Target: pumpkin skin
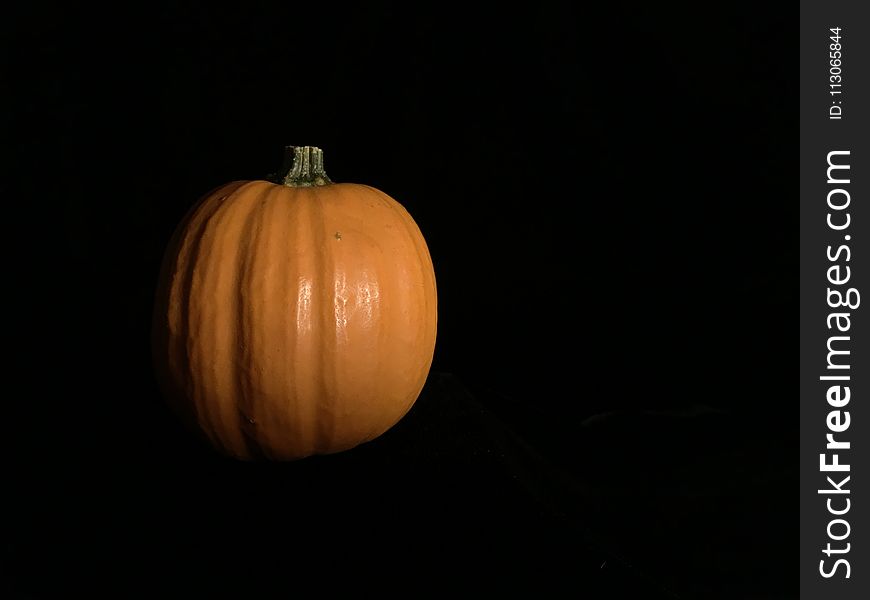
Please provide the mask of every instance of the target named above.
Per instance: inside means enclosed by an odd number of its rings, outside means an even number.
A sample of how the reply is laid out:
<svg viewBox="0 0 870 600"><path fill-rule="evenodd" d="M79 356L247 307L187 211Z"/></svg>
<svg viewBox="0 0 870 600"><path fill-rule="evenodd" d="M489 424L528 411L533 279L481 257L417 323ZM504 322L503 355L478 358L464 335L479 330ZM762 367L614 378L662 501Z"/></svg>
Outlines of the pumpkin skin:
<svg viewBox="0 0 870 600"><path fill-rule="evenodd" d="M158 380L171 405L221 452L243 459L289 460L347 450L383 434L407 413L423 388L433 358L437 324L436 282L430 254L421 232L407 211L385 193L361 184L333 184L296 187L262 181L238 181L219 188L200 200L178 228L164 258L154 311L153 352Z"/></svg>

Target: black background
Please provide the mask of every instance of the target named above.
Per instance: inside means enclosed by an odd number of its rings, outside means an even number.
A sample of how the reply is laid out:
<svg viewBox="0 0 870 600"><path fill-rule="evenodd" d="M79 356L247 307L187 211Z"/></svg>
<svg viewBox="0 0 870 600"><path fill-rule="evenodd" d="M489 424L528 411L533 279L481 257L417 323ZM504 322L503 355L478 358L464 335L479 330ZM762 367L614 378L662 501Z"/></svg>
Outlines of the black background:
<svg viewBox="0 0 870 600"><path fill-rule="evenodd" d="M749 13L727 5L688 11L642 3L593 8L566 2L494 7L369 3L331 9L320 3L262 2L229 4L157 2L138 8L31 5L4 23L12 102L10 171L21 185L14 202L37 213L10 232L37 261L25 267L18 297L41 317L12 319L23 335L11 366L38 364L15 390L9 422L13 479L3 583L13 595L41 597L81 590L94 596L157 593L303 594L304 581L335 591L523 590L528 594L599 597L778 598L796 594L797 490L797 410L786 376L797 344L797 213L793 190L797 160L797 11L786 15L759 3ZM203 192L229 180L261 178L278 167L284 144L319 145L332 180L372 184L403 203L428 240L439 285L439 334L432 376L414 411L382 439L345 454L282 465L239 464L216 456L182 431L160 401L151 372L148 342L152 296L162 252L176 223ZM60 232L42 232L43 222L58 223Z"/></svg>

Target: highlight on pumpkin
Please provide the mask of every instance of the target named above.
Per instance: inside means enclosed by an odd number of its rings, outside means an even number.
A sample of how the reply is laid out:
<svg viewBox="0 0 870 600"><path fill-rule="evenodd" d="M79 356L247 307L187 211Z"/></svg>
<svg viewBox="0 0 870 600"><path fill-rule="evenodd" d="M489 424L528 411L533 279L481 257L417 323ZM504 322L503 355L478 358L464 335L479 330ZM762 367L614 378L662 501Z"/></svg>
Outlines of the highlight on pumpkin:
<svg viewBox="0 0 870 600"><path fill-rule="evenodd" d="M350 449L387 431L411 408L425 383L433 357L437 325L437 297L434 270L425 239L409 213L389 195L366 185L333 183L325 173L322 151L312 146L289 147L283 171L272 181L235 181L205 196L179 225L165 252L154 308L153 351L155 369L164 394L175 411L219 451L243 459L289 460Z"/></svg>

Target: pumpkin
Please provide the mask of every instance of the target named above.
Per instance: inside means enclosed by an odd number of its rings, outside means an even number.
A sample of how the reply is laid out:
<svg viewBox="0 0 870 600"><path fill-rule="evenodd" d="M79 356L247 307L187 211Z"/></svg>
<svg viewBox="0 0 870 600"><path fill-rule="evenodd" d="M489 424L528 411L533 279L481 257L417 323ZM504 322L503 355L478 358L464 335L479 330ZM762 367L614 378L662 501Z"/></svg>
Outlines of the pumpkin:
<svg viewBox="0 0 870 600"><path fill-rule="evenodd" d="M236 181L215 189L194 206L177 229L165 252L155 304L153 327L153 355L158 381L171 406L219 451L241 459L289 460L346 450L381 435L401 419L416 400L426 380L434 353L437 319L436 280L425 239L409 213L389 195L366 185L334 183L324 174L322 152L315 147L290 147L289 169L281 181Z"/></svg>

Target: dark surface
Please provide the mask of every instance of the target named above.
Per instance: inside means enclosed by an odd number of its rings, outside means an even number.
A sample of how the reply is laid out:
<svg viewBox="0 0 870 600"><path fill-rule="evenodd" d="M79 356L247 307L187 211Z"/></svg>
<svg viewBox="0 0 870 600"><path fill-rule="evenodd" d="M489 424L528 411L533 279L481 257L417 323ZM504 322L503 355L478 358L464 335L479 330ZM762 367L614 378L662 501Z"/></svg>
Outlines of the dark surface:
<svg viewBox="0 0 870 600"><path fill-rule="evenodd" d="M11 145L7 224L11 352L4 402L12 502L4 514L4 583L18 593L54 597L70 591L164 589L175 574L185 588L280 594L300 578L340 587L387 585L404 575L406 593L431 587L542 590L541 596L587 593L594 597L775 598L796 596L797 488L797 409L790 384L797 317L797 212L792 189L797 160L797 10L792 17L765 3L748 13L726 4L692 11L648 4L541 2L518 9L375 2L332 9L324 3L208 3L157 2L113 8L109 27L103 7L27 2L1 21L12 109L0 121ZM165 411L153 381L148 346L152 299L161 255L174 227L201 194L227 181L262 177L279 167L285 144L320 145L332 180L371 184L399 200L415 218L429 243L439 286L439 327L433 377L414 412L384 439L349 454L284 466L228 463L193 444Z"/></svg>
<svg viewBox="0 0 870 600"><path fill-rule="evenodd" d="M520 404L489 396L483 399L502 408L501 416L488 409L454 375L434 372L410 414L384 436L349 452L286 464L244 463L216 455L179 427L167 409L140 415L132 431L110 434L111 449L53 459L48 470L27 476L24 491L35 492L15 523L7 549L7 592L52 598L77 589L99 597L127 597L131 594L287 594L310 582L332 592L363 594L415 590L453 593L518 591L528 596L607 598L787 598L791 560L777 551L797 535L781 516L781 506L789 502L798 476L788 449L767 447L765 432L701 405L679 413L626 412L597 415L577 424L532 423ZM521 425L548 428L553 440L570 441L570 448L533 447L516 432ZM150 430L160 434L145 446L139 445Z"/></svg>
<svg viewBox="0 0 870 600"><path fill-rule="evenodd" d="M288 464L247 464L225 459L190 443L189 437L164 425L157 430L173 432L146 449L120 446L119 453L69 468L74 488L53 490L66 501L58 514L44 513L33 537L16 549L21 588L50 595L71 588L126 596L130 591L184 589L199 593L264 591L293 594L304 583L323 583L325 589L372 593L413 584L457 592L517 589L575 593L593 588L650 593L650 586L632 569L590 545L581 507L569 500L574 491L494 415L477 402L453 376L435 373L412 413L388 434L351 452ZM40 576L46 559L52 560L52 578Z"/></svg>

